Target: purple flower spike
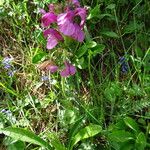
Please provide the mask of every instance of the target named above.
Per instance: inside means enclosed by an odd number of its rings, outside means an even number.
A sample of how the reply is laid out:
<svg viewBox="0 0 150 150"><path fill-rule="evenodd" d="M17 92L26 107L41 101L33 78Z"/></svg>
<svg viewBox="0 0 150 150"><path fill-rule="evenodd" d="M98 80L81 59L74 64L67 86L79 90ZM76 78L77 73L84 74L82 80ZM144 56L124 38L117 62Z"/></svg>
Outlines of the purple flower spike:
<svg viewBox="0 0 150 150"><path fill-rule="evenodd" d="M47 12L49 13L45 13L42 17L41 22L42 20L42 26L44 27L48 27L51 23L55 23L57 20L57 16L52 12Z"/></svg>
<svg viewBox="0 0 150 150"><path fill-rule="evenodd" d="M76 69L75 66L74 66L67 61L64 62L65 66L65 69L60 72L60 75L63 77L67 77L71 75L74 75L76 73Z"/></svg>
<svg viewBox="0 0 150 150"><path fill-rule="evenodd" d="M57 30L51 28L49 29L48 29L44 31L44 35L47 39L47 49L52 49L57 45L59 41L63 41L63 37L61 35Z"/></svg>
<svg viewBox="0 0 150 150"><path fill-rule="evenodd" d="M52 73L54 73L58 70L58 66L54 65L49 65L45 68L48 70Z"/></svg>

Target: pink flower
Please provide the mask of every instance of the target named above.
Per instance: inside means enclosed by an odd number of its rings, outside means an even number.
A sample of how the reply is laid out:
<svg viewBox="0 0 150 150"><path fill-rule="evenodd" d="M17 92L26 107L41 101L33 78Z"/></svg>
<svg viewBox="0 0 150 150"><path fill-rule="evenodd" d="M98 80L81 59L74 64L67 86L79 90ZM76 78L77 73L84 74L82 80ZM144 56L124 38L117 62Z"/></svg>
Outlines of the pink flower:
<svg viewBox="0 0 150 150"><path fill-rule="evenodd" d="M85 36L83 30L82 32L83 28L83 27L85 23L86 17L86 9L82 8L77 8L74 10L67 10L67 12L62 14L58 15L57 19L57 23L59 27L60 32L61 32L65 35L72 37L74 39L80 41L78 42L82 42L83 41ZM81 21L79 22L81 23L77 23L75 20L78 16Z"/></svg>
<svg viewBox="0 0 150 150"><path fill-rule="evenodd" d="M67 61L64 62L65 66L65 69L60 72L60 75L63 77L67 77L71 75L74 75L76 73L76 69L75 66L74 66Z"/></svg>
<svg viewBox="0 0 150 150"><path fill-rule="evenodd" d="M57 45L59 41L63 41L63 37L61 35L57 30L50 28L48 29L43 32L45 38L46 36L47 40L47 49L52 49Z"/></svg>
<svg viewBox="0 0 150 150"><path fill-rule="evenodd" d="M52 73L56 72L58 70L58 66L54 65L49 65L45 68L48 70Z"/></svg>
<svg viewBox="0 0 150 150"><path fill-rule="evenodd" d="M52 23L58 22L57 21L57 17L54 13L54 6L55 5L51 4L49 6L49 12L45 13L47 12L43 9L40 9L40 13L43 14L42 18L41 19L42 25L43 27L47 27Z"/></svg>

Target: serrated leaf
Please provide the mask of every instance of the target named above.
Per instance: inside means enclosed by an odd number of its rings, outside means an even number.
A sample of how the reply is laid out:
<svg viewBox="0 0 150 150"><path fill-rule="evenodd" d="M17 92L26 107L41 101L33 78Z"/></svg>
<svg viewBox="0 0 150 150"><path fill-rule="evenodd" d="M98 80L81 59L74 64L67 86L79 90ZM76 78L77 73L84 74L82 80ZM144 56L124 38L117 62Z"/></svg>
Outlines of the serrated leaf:
<svg viewBox="0 0 150 150"><path fill-rule="evenodd" d="M87 126L79 131L74 137L72 141L71 147L72 147L80 141L84 139L89 138L94 136L102 131L102 127L98 125L92 124L88 126Z"/></svg>
<svg viewBox="0 0 150 150"><path fill-rule="evenodd" d="M112 31L104 31L100 33L108 37L115 38L119 38L118 34Z"/></svg>
<svg viewBox="0 0 150 150"><path fill-rule="evenodd" d="M50 145L42 139L32 132L21 128L17 128L10 127L6 128L0 129L0 133L2 133L13 138L18 141L18 140L31 143L34 144L39 145L39 146L51 149Z"/></svg>
<svg viewBox="0 0 150 150"><path fill-rule="evenodd" d="M133 130L137 132L139 131L139 129L138 124L134 121L136 120L131 119L133 118L127 117L123 119L125 120L124 121L127 126Z"/></svg>

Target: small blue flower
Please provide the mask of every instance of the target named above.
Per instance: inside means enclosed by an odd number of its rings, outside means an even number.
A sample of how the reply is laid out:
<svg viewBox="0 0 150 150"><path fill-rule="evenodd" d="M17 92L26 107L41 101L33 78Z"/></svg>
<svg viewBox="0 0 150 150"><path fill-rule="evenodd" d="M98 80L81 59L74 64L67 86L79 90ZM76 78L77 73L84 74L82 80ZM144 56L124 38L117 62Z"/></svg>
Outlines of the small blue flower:
<svg viewBox="0 0 150 150"><path fill-rule="evenodd" d="M47 76L42 76L41 79L42 82L50 80L49 79L49 77Z"/></svg>
<svg viewBox="0 0 150 150"><path fill-rule="evenodd" d="M120 57L119 62L120 66L121 64L121 69L122 73L125 73L123 74L127 73L129 68L126 58L123 56L124 57Z"/></svg>
<svg viewBox="0 0 150 150"><path fill-rule="evenodd" d="M11 63L13 60L13 58L11 57L5 57L2 61L2 63L5 69L10 69L12 67Z"/></svg>
<svg viewBox="0 0 150 150"><path fill-rule="evenodd" d="M10 77L13 77L16 71L17 70L10 70L8 73L9 78Z"/></svg>

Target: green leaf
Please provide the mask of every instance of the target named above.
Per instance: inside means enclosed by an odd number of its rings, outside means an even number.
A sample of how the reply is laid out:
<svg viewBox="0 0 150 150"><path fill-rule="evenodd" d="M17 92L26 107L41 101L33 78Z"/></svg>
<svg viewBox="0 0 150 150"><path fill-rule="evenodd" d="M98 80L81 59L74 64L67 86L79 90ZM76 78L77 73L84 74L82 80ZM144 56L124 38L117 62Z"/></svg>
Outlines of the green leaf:
<svg viewBox="0 0 150 150"><path fill-rule="evenodd" d="M31 143L34 144L39 145L39 146L51 149L50 145L42 139L30 131L20 128L17 128L10 127L6 128L0 129L0 133L2 133L13 138L18 141L18 140Z"/></svg>
<svg viewBox="0 0 150 150"><path fill-rule="evenodd" d="M105 45L101 44L98 44L98 45L91 49L92 55L95 56L98 54L102 53L105 48Z"/></svg>
<svg viewBox="0 0 150 150"><path fill-rule="evenodd" d="M76 59L76 66L81 69L84 69L88 67L88 63L87 58L81 57L80 59Z"/></svg>
<svg viewBox="0 0 150 150"><path fill-rule="evenodd" d="M139 24L135 22L131 22L125 27L124 32L125 34L132 33L136 32L134 31L139 31L143 26L143 24Z"/></svg>
<svg viewBox="0 0 150 150"><path fill-rule="evenodd" d="M43 34L42 30L35 30L33 34L33 38L36 39L37 42L41 44L46 45L46 41L43 35Z"/></svg>
<svg viewBox="0 0 150 150"><path fill-rule="evenodd" d="M97 43L94 41L90 41L86 42L87 49L88 48L93 48L97 46Z"/></svg>
<svg viewBox="0 0 150 150"><path fill-rule="evenodd" d="M125 141L127 142L123 142L122 144L119 143L120 147L121 145L120 149L121 150L133 150L135 147L133 142L131 141Z"/></svg>
<svg viewBox="0 0 150 150"><path fill-rule="evenodd" d="M100 33L108 37L115 38L119 38L118 34L112 31L103 31Z"/></svg>
<svg viewBox="0 0 150 150"><path fill-rule="evenodd" d="M109 14L100 14L99 17L99 19L108 18L108 19L115 20L115 17L113 15Z"/></svg>
<svg viewBox="0 0 150 150"><path fill-rule="evenodd" d="M106 9L115 9L116 4L115 6L115 4L111 4L107 6Z"/></svg>
<svg viewBox="0 0 150 150"><path fill-rule="evenodd" d="M124 121L127 126L133 130L137 132L139 131L139 129L138 124L134 121L136 120L131 119L133 118L127 117L123 119L125 120Z"/></svg>
<svg viewBox="0 0 150 150"><path fill-rule="evenodd" d="M114 131L112 133L108 134L108 139L109 137L111 141L120 142L124 142L130 140L134 140L134 137L132 133L131 135L131 133L124 130L118 130Z"/></svg>
<svg viewBox="0 0 150 150"><path fill-rule="evenodd" d="M7 150L24 150L25 149L25 145L24 142L20 141L17 141L17 142L10 144L7 146Z"/></svg>
<svg viewBox="0 0 150 150"><path fill-rule="evenodd" d="M10 93L16 96L19 96L18 93L15 93L17 92L8 88L2 83L0 81L0 89L2 86L3 89L9 93Z"/></svg>
<svg viewBox="0 0 150 150"><path fill-rule="evenodd" d="M135 47L135 50L137 57L143 57L143 52L141 48L137 47L136 49Z"/></svg>
<svg viewBox="0 0 150 150"><path fill-rule="evenodd" d="M77 57L79 58L83 56L87 51L88 53L88 49L85 43L82 47L80 47L76 53Z"/></svg>
<svg viewBox="0 0 150 150"><path fill-rule="evenodd" d="M48 133L48 137L49 137L51 141L51 145L56 149L54 150L66 150L65 146L62 144L58 138L54 133L50 133L49 135Z"/></svg>
<svg viewBox="0 0 150 150"><path fill-rule="evenodd" d="M42 52L38 53L32 58L32 63L37 63L42 60L42 57L43 59L46 55L46 53Z"/></svg>
<svg viewBox="0 0 150 150"><path fill-rule="evenodd" d="M140 132L137 137L136 142L136 146L138 150L144 150L146 146L147 143L145 135L143 132Z"/></svg>
<svg viewBox="0 0 150 150"><path fill-rule="evenodd" d="M102 131L102 127L98 125L92 124L88 126L87 126L79 131L74 137L72 141L71 148L80 141L84 139L89 138L94 136Z"/></svg>
<svg viewBox="0 0 150 150"><path fill-rule="evenodd" d="M96 5L90 12L89 17L88 15L87 20L89 20L95 17L99 17L100 13L100 5Z"/></svg>
<svg viewBox="0 0 150 150"><path fill-rule="evenodd" d="M68 150L70 148L72 140L75 134L76 134L80 127L82 123L83 117L83 116L79 118L71 128L69 133L69 137L68 140L69 138L68 145Z"/></svg>

